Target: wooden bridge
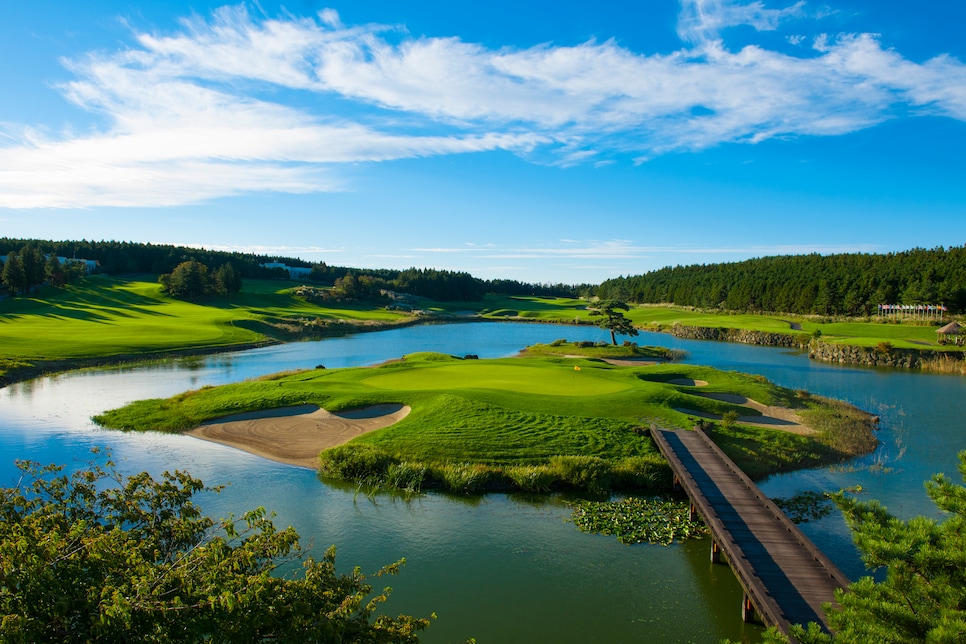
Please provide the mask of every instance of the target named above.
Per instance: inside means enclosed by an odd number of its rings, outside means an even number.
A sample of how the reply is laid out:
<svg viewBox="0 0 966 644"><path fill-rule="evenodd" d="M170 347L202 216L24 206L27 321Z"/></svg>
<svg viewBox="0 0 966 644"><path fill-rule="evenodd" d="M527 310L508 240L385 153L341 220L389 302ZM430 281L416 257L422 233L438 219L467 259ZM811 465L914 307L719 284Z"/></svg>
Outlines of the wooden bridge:
<svg viewBox="0 0 966 644"><path fill-rule="evenodd" d="M741 615L746 622L756 617L767 626L776 626L787 635L791 624L804 624L815 621L828 631L822 604L834 601L834 590L848 586L849 580L722 451L701 431L675 431L652 429L652 437L670 464L677 482L683 487L691 500L691 510L701 515L712 534L712 560L719 563L722 551L744 590Z"/></svg>

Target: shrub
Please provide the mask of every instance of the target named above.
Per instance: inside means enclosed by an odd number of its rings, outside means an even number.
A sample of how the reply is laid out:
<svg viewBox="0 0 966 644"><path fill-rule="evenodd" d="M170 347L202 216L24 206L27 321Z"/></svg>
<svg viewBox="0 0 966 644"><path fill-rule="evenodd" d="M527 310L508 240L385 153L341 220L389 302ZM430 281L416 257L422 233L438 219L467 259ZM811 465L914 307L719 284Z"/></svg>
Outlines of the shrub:
<svg viewBox="0 0 966 644"><path fill-rule="evenodd" d="M885 341L879 342L876 346L875 351L880 354L887 355L893 350L893 346L890 342Z"/></svg>
<svg viewBox="0 0 966 644"><path fill-rule="evenodd" d="M372 584L357 568L345 575L338 574L333 546L318 561L307 555L294 528L277 529L264 507L247 512L242 517L217 520L203 515L193 499L197 494L216 492L185 472L166 473L157 481L146 472L127 477L120 476L109 457L103 467L95 463L68 476L60 467L17 461L22 477L15 488L0 488L0 642L233 642L415 642L430 620L405 616L373 615L388 597L389 589L374 594ZM377 570L375 577L397 573L404 560ZM302 571L285 569L302 559Z"/></svg>

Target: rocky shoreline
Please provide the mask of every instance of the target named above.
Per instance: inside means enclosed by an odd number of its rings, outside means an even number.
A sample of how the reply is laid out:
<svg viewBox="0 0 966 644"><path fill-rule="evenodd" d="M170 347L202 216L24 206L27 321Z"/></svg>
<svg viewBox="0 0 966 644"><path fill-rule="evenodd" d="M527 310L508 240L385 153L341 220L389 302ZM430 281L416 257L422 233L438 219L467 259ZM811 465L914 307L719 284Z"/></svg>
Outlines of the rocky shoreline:
<svg viewBox="0 0 966 644"><path fill-rule="evenodd" d="M932 372L966 374L966 352L903 348L887 346L868 347L855 345L828 343L809 336L766 332L743 329L689 326L676 324L666 331L678 338L736 342L755 345L794 348L806 351L810 359L839 364L915 369Z"/></svg>
<svg viewBox="0 0 966 644"><path fill-rule="evenodd" d="M966 353L886 347L867 347L851 345L844 345L813 341L808 347L808 356L813 359L832 363L890 367L946 373L966 374Z"/></svg>
<svg viewBox="0 0 966 644"><path fill-rule="evenodd" d="M793 348L805 348L797 335L757 331L744 329L690 326L674 324L667 332L676 337L687 339L693 339L723 341L765 346L775 346Z"/></svg>

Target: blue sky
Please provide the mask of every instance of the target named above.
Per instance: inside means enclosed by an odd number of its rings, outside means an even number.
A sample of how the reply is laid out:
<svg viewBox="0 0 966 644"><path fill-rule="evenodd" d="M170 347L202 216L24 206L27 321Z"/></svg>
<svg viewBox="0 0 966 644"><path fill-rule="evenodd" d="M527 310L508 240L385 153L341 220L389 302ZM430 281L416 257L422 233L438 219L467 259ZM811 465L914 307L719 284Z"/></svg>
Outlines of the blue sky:
<svg viewBox="0 0 966 644"><path fill-rule="evenodd" d="M966 40L961 35L966 5L954 0L804 0L694 0L603 3L491 1L486 3L265 1L245 3L104 0L81 3L37 0L5 6L0 24L0 236L54 239L115 239L255 252L360 267L435 267L532 282L592 282L677 264L709 263L778 254L888 251L966 244Z"/></svg>

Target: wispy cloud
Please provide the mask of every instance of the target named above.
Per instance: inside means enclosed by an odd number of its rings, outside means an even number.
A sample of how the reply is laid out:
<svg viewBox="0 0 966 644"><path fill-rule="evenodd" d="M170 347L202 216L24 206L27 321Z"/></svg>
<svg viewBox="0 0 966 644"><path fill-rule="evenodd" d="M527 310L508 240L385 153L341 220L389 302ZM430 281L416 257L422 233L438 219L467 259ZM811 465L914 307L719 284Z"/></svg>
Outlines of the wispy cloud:
<svg viewBox="0 0 966 644"><path fill-rule="evenodd" d="M718 39L722 30L731 27L743 25L750 26L759 31L774 31L783 22L803 16L806 3L802 0L782 9L767 8L763 1L743 2L732 0L682 0L678 26L678 35L686 42L697 43Z"/></svg>
<svg viewBox="0 0 966 644"><path fill-rule="evenodd" d="M321 255L329 256L346 252L345 249L313 246L271 245L247 244L243 245L205 244L160 241L159 243L191 248L202 248L210 250L226 252L235 252L261 255L290 257L295 256L301 257Z"/></svg>
<svg viewBox="0 0 966 644"><path fill-rule="evenodd" d="M412 248L413 253L426 256L441 255L456 255L495 259L639 259L657 256L687 256L691 261L694 257L707 256L744 256L798 255L813 253L827 254L865 252L874 252L879 249L872 244L831 245L827 244L724 246L700 246L640 245L628 240L562 240L557 242L538 246L497 246L479 247L469 246Z"/></svg>
<svg viewBox="0 0 966 644"><path fill-rule="evenodd" d="M966 120L966 65L951 56L939 56L921 63L910 61L869 34L811 35L795 55L755 46L730 51L721 32L740 23L764 31L805 14L802 1L772 9L760 1L683 0L678 33L691 46L661 55L629 50L612 40L573 45L491 49L453 37L413 37L398 27L382 25L345 26L332 8L311 17L253 18L243 6L218 9L208 18L187 18L175 34L134 33L132 46L115 53L92 53L64 62L75 78L60 89L78 107L103 116L103 128L85 135L40 133L33 127L6 128L0 144L0 207L171 206L257 191L301 193L346 189L340 165L507 149L526 158L557 164L606 163L616 158L643 160L672 151L696 151L727 143L753 143L781 136L846 134L904 114L932 114Z"/></svg>

